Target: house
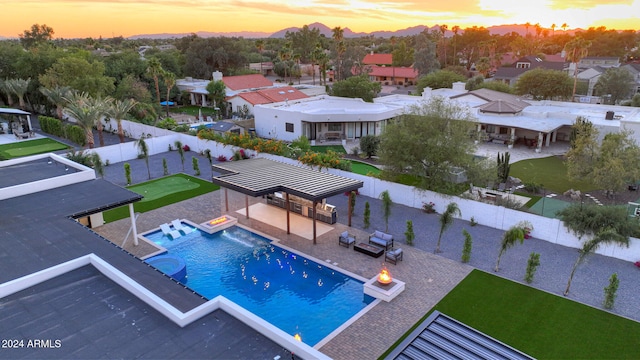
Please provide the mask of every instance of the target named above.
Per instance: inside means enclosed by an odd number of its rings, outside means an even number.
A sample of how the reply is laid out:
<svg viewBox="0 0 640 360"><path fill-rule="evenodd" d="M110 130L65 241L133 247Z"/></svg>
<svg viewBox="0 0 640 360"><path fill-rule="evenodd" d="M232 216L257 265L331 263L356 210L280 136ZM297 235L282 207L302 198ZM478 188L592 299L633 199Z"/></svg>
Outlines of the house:
<svg viewBox="0 0 640 360"><path fill-rule="evenodd" d="M362 63L363 65L386 66L392 66L393 63L392 54L388 54L374 53L372 52L368 54L363 58Z"/></svg>
<svg viewBox="0 0 640 360"><path fill-rule="evenodd" d="M539 68L563 71L566 69L565 62L555 61L549 61L536 56L526 56L518 59L511 65L498 68L493 78L494 81L500 81L505 83L510 86L514 86L520 76L529 70Z"/></svg>
<svg viewBox="0 0 640 360"><path fill-rule="evenodd" d="M592 68L598 66L605 68L619 67L621 65L618 57L604 57L588 56L581 59L578 63L578 69L585 69Z"/></svg>
<svg viewBox="0 0 640 360"><path fill-rule="evenodd" d="M238 114L242 117L247 117L253 114L255 105L291 101L307 98L310 97L302 92L291 86L285 86L283 87L274 87L252 91L240 92L232 96L227 97L227 101L231 105L233 112Z"/></svg>
<svg viewBox="0 0 640 360"><path fill-rule="evenodd" d="M583 82L588 84L588 89L585 95L590 97L596 95L594 92L595 87L600 77L600 76L608 69L600 66L594 66L578 73L577 76L578 81Z"/></svg>
<svg viewBox="0 0 640 360"><path fill-rule="evenodd" d="M371 81L377 82L383 85L412 85L416 84L419 75L418 71L411 67L406 67L380 66L372 65L368 67L368 76Z"/></svg>
<svg viewBox="0 0 640 360"><path fill-rule="evenodd" d="M640 94L640 63L629 63L622 66L621 67L628 71L633 77L635 81L634 88L634 94Z"/></svg>

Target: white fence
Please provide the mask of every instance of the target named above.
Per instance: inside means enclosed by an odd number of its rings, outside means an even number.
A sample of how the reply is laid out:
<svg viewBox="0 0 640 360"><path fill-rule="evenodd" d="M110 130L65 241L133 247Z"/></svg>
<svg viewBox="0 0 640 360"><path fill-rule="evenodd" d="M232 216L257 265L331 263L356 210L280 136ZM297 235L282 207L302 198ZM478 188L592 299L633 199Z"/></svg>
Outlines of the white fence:
<svg viewBox="0 0 640 360"><path fill-rule="evenodd" d="M529 221L535 229L530 233L533 237L553 243L574 248L581 248L582 244L578 238L565 227L561 221L525 212L454 196L449 196L371 177L335 169L322 170L342 176L363 181L363 188L358 191L363 195L377 199L383 191L387 190L394 203L416 208L422 208L423 203L433 202L437 212L441 213L450 202L456 202L461 211L461 219L468 220L472 217L480 224L498 229L505 230L521 221ZM146 141L150 156L168 151L170 144L173 148L175 141L179 141L184 145L188 145L192 151L201 152L208 148L215 159L220 155L230 158L238 148L224 145L212 141L199 139L195 136L175 132L133 122L123 121L123 127L129 137L135 138L151 135ZM138 152L136 145L132 142L93 149L105 161L112 163L122 162L137 158ZM640 260L640 239L631 238L629 249L611 245L602 245L595 253L634 262ZM298 166L305 166L295 160L275 155L262 153L258 156ZM257 155L255 151L244 149L248 156ZM111 126L116 129L115 121Z"/></svg>

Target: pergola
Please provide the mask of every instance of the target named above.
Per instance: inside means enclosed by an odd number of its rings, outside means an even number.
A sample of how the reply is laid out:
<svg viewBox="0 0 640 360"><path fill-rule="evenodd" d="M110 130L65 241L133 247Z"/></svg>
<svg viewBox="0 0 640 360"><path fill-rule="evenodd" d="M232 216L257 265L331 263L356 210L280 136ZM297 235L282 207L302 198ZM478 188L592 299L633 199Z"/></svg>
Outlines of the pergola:
<svg viewBox="0 0 640 360"><path fill-rule="evenodd" d="M225 207L228 212L228 198L226 192L228 188L250 196L256 197L281 191L286 193L287 235L290 231L289 193L313 202L313 240L316 244L316 207L319 201L331 196L346 192L354 191L364 186L363 182L345 177L262 158L256 158L245 160L227 162L213 165L213 170L221 174L212 178L212 182L225 188ZM245 200L246 208L246 216L249 217L248 196Z"/></svg>

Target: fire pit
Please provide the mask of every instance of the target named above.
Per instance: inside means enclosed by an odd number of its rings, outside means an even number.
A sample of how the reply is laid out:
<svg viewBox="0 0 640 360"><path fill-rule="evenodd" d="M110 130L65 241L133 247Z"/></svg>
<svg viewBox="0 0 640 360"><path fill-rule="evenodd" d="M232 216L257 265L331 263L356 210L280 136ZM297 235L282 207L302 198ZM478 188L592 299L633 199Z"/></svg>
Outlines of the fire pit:
<svg viewBox="0 0 640 360"><path fill-rule="evenodd" d="M379 299L389 302L402 292L405 288L405 283L396 279L393 279L391 275L384 265L382 270L374 277L364 283L364 293Z"/></svg>
<svg viewBox="0 0 640 360"><path fill-rule="evenodd" d="M206 222L200 224L201 229L205 231L210 234L212 234L216 232L227 228L237 223L237 219L228 215L224 215Z"/></svg>
<svg viewBox="0 0 640 360"><path fill-rule="evenodd" d="M387 267L383 267L383 268L378 275L377 280L380 283L384 285L390 284L393 280L389 272L386 268Z"/></svg>

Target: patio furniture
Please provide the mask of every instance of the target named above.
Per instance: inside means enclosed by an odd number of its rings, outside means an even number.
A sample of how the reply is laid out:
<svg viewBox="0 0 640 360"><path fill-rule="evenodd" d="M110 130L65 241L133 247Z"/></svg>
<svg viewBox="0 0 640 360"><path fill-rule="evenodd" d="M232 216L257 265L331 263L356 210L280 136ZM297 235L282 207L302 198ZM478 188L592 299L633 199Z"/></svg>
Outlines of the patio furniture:
<svg viewBox="0 0 640 360"><path fill-rule="evenodd" d="M387 234L383 232L376 230L374 233L370 234L369 239L369 243L384 247L387 251L389 248L393 248L394 244L394 242L393 238L391 234Z"/></svg>
<svg viewBox="0 0 640 360"><path fill-rule="evenodd" d="M172 226L173 226L175 230L179 231L181 234L185 235L195 230L191 228L191 227L183 225L181 221L178 219L176 219L172 221Z"/></svg>
<svg viewBox="0 0 640 360"><path fill-rule="evenodd" d="M398 261L402 261L403 259L403 252L402 248L397 248L397 249L389 251L386 252L385 257L385 261L389 262L395 265Z"/></svg>
<svg viewBox="0 0 640 360"><path fill-rule="evenodd" d="M344 232L340 234L338 238L340 247L341 246L343 246L348 248L351 244L355 243L355 236L351 234L348 233L348 231L344 231Z"/></svg>
<svg viewBox="0 0 640 360"><path fill-rule="evenodd" d="M179 238L181 235L179 231L177 230L171 230L170 225L165 223L160 225L160 229L162 230L163 234L167 236L171 239L173 240Z"/></svg>
<svg viewBox="0 0 640 360"><path fill-rule="evenodd" d="M358 252L377 258L381 256L384 252L384 248L364 243L359 243L355 245L354 246L354 251Z"/></svg>

